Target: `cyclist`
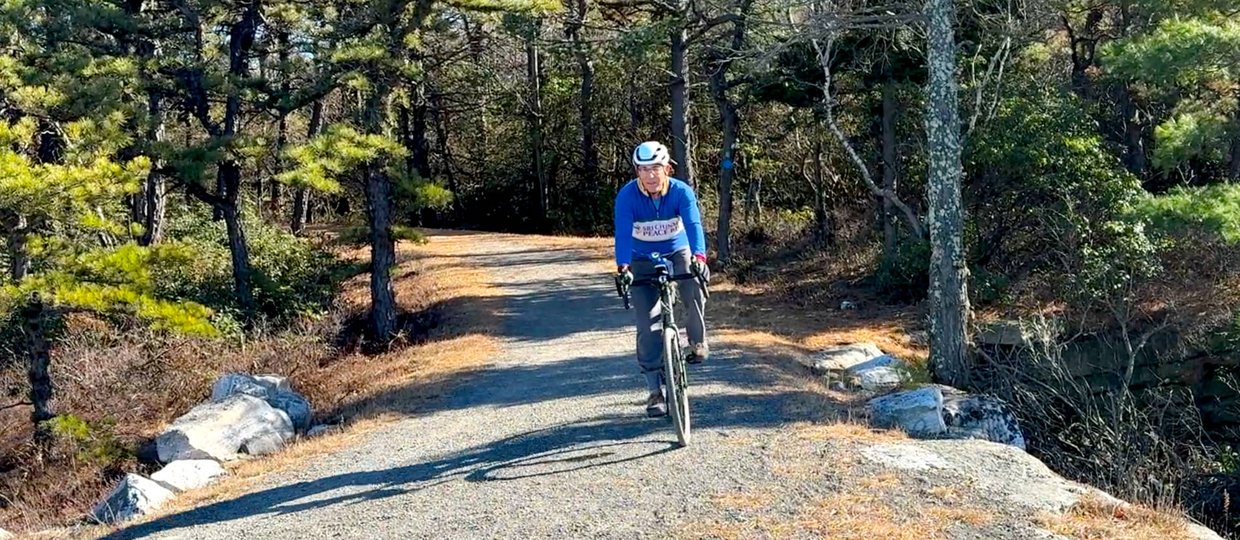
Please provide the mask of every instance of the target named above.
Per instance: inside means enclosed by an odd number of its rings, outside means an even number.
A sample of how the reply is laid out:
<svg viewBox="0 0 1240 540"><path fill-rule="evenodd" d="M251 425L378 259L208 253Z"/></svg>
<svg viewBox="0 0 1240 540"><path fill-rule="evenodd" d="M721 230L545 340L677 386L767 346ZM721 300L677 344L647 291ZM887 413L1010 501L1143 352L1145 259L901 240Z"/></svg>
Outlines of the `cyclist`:
<svg viewBox="0 0 1240 540"><path fill-rule="evenodd" d="M615 258L617 266L616 282L626 285L655 275L655 261L661 257L671 261L671 274L693 273L708 282L709 269L706 263L705 238L696 196L688 184L671 176L673 163L666 147L661 143L649 141L636 146L631 157L638 177L622 187L615 200ZM662 387L662 359L661 314L657 291L652 287L636 287L632 291L637 331L637 360L646 380L649 395L645 404L647 416L654 417L666 415L666 405ZM680 298L688 313L687 329L691 346L685 361L696 364L706 360L709 354L705 338L705 297L697 280L679 281Z"/></svg>

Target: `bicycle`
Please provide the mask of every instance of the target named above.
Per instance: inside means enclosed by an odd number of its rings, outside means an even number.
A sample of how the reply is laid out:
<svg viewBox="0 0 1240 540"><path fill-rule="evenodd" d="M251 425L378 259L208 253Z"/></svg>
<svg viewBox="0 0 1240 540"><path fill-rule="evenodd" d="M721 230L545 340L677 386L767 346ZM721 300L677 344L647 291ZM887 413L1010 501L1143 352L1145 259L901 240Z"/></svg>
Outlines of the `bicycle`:
<svg viewBox="0 0 1240 540"><path fill-rule="evenodd" d="M637 280L627 286L617 280L616 286L618 295L623 299L626 310L631 308L629 291L631 287L644 286L656 286L659 290L659 303L661 310L661 334L663 341L663 377L668 414L675 428L679 444L683 447L689 445L691 424L688 400L688 382L685 355L679 339L679 330L675 322L673 307L678 296L674 282L692 279L697 280L702 289L704 297L710 298L706 280L694 273L671 275L670 262L656 254L651 256L656 263L654 277Z"/></svg>

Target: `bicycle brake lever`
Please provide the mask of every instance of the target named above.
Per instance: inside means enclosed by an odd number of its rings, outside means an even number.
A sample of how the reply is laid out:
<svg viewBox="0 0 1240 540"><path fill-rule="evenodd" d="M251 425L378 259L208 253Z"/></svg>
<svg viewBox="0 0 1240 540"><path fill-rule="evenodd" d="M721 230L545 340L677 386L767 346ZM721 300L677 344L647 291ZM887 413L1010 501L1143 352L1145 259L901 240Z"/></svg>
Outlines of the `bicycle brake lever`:
<svg viewBox="0 0 1240 540"><path fill-rule="evenodd" d="M621 283L622 282L617 281L616 284L617 294L623 299L626 310L631 309L628 292L628 286Z"/></svg>

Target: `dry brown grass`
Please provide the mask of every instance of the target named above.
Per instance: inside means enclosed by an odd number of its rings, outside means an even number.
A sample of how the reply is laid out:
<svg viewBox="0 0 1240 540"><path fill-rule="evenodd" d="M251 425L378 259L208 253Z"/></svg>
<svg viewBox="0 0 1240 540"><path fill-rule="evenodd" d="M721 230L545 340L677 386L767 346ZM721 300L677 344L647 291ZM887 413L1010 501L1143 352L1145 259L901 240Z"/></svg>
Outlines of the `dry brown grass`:
<svg viewBox="0 0 1240 540"><path fill-rule="evenodd" d="M276 456L229 464L230 478L203 490L183 495L163 510L167 513L240 494L265 474L294 467L303 459L347 445L389 419L416 412L423 401L446 391L467 373L483 366L499 347L485 327L499 293L465 256L472 252L470 236L435 237L422 246L401 245L393 284L411 331L387 351L369 355L359 352L356 341L338 339L353 334L368 304L368 274L359 275L346 282L337 311L322 320L303 322L288 331L258 335L243 343L156 336L135 328L117 332L93 320L79 320L70 325L68 335L53 352L58 411L85 419L92 427L93 438L132 446L155 437L169 422L209 395L211 383L221 374L234 371L284 374L314 404L316 419L347 426L333 434L298 442ZM74 445L60 444L53 461L41 466L30 461L28 408L20 407L0 411L0 523L13 531L40 529L79 518L105 493L118 471L152 473L154 468L132 457L104 464L71 456ZM25 373L16 367L0 371L0 388L22 396ZM364 259L369 253L364 249L341 253L345 257Z"/></svg>
<svg viewBox="0 0 1240 540"><path fill-rule="evenodd" d="M770 505L775 497L772 493L758 491L760 492L738 492L719 494L712 497L712 502L716 505L723 508L734 510L750 510L762 508Z"/></svg>
<svg viewBox="0 0 1240 540"><path fill-rule="evenodd" d="M903 432L896 430L876 429L860 420L848 419L842 419L834 422L821 424L803 424L791 426L794 432L799 438L816 441L846 441L870 443L874 444L907 441L908 437Z"/></svg>
<svg viewBox="0 0 1240 540"><path fill-rule="evenodd" d="M908 496L909 488L902 477L892 472L875 476L846 478L839 491L829 496L799 503L795 515L783 517L759 514L764 509L772 509L788 503L786 498L795 496L796 490L775 494L761 491L750 493L731 493L713 498L716 505L724 509L758 513L743 520L717 520L692 524L683 528L679 536L689 538L798 538L807 536L848 540L946 538L948 530L954 525L964 523L978 528L995 520L994 513L983 507L958 501L919 500Z"/></svg>
<svg viewBox="0 0 1240 540"><path fill-rule="evenodd" d="M1041 525L1053 532L1072 538L1086 540L1187 540L1193 538L1188 532L1184 519L1172 511L1155 509L1126 503L1114 504L1095 496L1085 496L1066 513L1061 515L1044 514L1038 518Z"/></svg>

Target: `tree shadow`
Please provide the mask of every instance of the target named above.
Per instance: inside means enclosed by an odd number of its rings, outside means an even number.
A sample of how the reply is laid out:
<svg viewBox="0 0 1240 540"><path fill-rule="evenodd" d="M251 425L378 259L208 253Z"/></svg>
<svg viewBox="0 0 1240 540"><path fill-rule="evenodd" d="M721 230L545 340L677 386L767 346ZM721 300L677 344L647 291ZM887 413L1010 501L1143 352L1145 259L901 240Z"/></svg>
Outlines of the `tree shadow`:
<svg viewBox="0 0 1240 540"><path fill-rule="evenodd" d="M592 399L611 413L537 429L401 466L346 473L270 488L125 528L106 538L139 538L159 532L262 515L279 515L400 496L436 488L450 482L501 482L606 468L656 457L675 449L675 434L666 420L645 419L641 406L645 393L629 341L617 348L616 334L632 333L636 314L623 308L612 287L610 276L581 274L577 266L574 271L505 282L506 295L454 298L425 308L428 313L442 314L426 340L447 340L475 330L451 325L452 314L469 311L486 317L493 335L505 342L506 357L491 367L459 372L449 376L449 389L435 399L420 399L444 382L413 382L364 399L392 408L377 412L429 415L466 411L499 419L505 414L524 414L520 407L567 398ZM820 422L835 419L837 410L822 405L822 395L791 382L804 375L796 363L761 361L784 352L762 347L743 346L717 349L709 362L690 368L690 396L694 428L699 433L780 427L796 422ZM583 259L568 252L547 256L540 250L521 250L515 258L505 254L479 255L480 264L579 265ZM746 296L728 292L711 296L714 306L747 302ZM555 361L522 362L522 355L541 358L547 347L554 347ZM359 404L353 400L326 414L331 417Z"/></svg>
<svg viewBox="0 0 1240 540"><path fill-rule="evenodd" d="M383 469L347 473L262 490L125 528L104 537L110 539L136 539L166 531L235 520L258 515L282 515L388 498L428 490L452 481L489 482L551 476L655 457L677 447L671 432L661 440L635 440L667 427L665 423L650 419L619 416L604 416L585 419L531 431L415 464Z"/></svg>

